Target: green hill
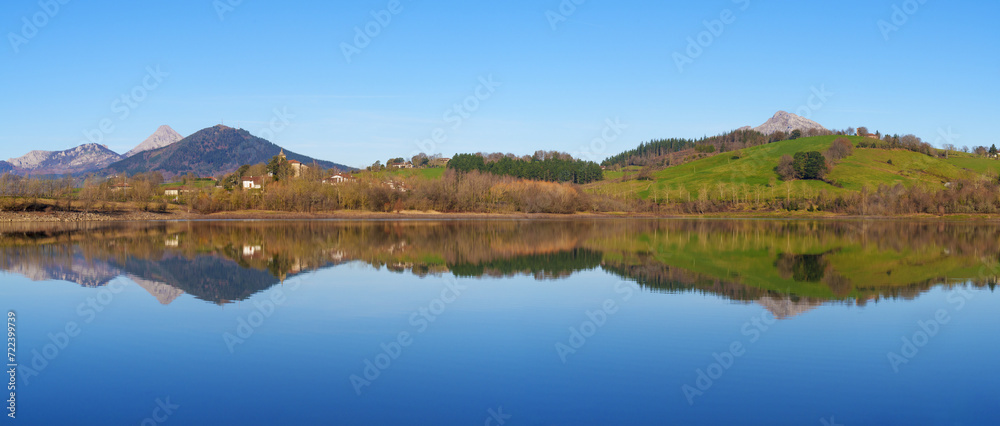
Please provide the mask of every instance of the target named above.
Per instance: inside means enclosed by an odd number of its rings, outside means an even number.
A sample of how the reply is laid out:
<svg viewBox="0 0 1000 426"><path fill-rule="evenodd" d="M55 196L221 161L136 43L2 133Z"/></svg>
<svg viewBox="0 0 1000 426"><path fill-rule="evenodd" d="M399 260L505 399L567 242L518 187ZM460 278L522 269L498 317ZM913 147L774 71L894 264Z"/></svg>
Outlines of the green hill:
<svg viewBox="0 0 1000 426"><path fill-rule="evenodd" d="M1000 161L962 153L951 152L951 158L944 159L902 149L857 148L858 142L865 140L860 137L847 137L855 147L852 155L837 162L827 175L826 181L808 180L781 181L774 169L783 155L792 155L801 151L826 151L835 139L846 136L817 136L777 142L719 154L651 172L652 180L637 180L638 168L631 168L618 172L606 172L606 180L585 186L588 192L604 194L615 194L644 199L686 199L688 193L693 200L703 190L707 190L711 199L732 198L734 189L743 197L770 199L813 195L824 189L833 195L862 190L866 185L873 188L881 184L893 185L900 183L907 187L921 185L930 190L944 189L946 183L1000 170Z"/></svg>

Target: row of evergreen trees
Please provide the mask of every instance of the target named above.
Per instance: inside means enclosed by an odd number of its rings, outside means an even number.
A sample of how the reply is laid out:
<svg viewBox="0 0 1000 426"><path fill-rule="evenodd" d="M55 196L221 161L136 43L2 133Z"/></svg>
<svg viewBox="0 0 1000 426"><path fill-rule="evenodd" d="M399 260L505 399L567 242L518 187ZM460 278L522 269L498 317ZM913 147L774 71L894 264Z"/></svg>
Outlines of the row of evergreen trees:
<svg viewBox="0 0 1000 426"><path fill-rule="evenodd" d="M633 165L633 159L652 157L653 158L672 153L694 148L696 141L688 139L671 138L669 139L660 139L652 140L648 142L640 143L638 147L607 158L601 164L605 166L618 165L624 166Z"/></svg>
<svg viewBox="0 0 1000 426"><path fill-rule="evenodd" d="M456 154L448 163L447 168L463 172L475 170L500 175L526 179L559 182L569 182L577 184L585 184L603 179L603 171L600 165L593 162L574 159L568 156L562 157L551 156L541 159L537 156L533 157L529 160L507 156L494 161L487 162L481 154Z"/></svg>
<svg viewBox="0 0 1000 426"><path fill-rule="evenodd" d="M673 153L694 149L699 153L727 152L789 139L796 139L803 136L801 131L797 130L790 133L778 132L767 135L751 129L740 129L714 136L708 136L697 139L688 139L676 138L652 140L641 144L636 148L610 157L601 163L605 166L643 166L654 163L658 159Z"/></svg>

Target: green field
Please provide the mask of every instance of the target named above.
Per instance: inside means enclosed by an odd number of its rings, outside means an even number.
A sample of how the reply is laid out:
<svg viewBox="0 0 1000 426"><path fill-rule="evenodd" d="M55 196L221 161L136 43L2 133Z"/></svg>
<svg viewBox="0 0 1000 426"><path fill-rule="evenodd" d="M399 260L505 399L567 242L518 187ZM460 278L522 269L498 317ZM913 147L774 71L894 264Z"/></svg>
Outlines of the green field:
<svg viewBox="0 0 1000 426"><path fill-rule="evenodd" d="M387 172L390 176L405 178L418 177L428 179L438 179L442 177L446 169L444 168L439 167L435 168L400 169L395 169Z"/></svg>
<svg viewBox="0 0 1000 426"><path fill-rule="evenodd" d="M356 175L361 178L368 177L373 177L381 179L392 177L392 178L405 179L413 178L434 180L432 179L440 179L444 174L446 169L439 167L435 168L393 169L387 169L377 172L365 171L361 171Z"/></svg>
<svg viewBox="0 0 1000 426"><path fill-rule="evenodd" d="M946 160L906 150L855 149L852 155L838 162L827 175L827 180L837 185L815 180L781 181L774 169L783 155L792 155L801 151L826 151L834 140L844 136L819 136L779 142L743 149L738 157L733 151L652 172L653 180L622 180L623 176L636 174L639 169L634 167L619 171L606 171L604 181L586 186L586 190L593 193L662 200L667 197L686 199L689 193L693 199L702 189L707 190L710 198L730 197L734 190L764 199L809 196L825 190L832 194L861 190L866 185L873 187L883 184L923 185L929 189L941 189L948 182L989 171L996 173L1000 168L1000 161L959 153ZM847 137L855 146L864 139L860 137Z"/></svg>
<svg viewBox="0 0 1000 426"><path fill-rule="evenodd" d="M958 167L970 170L979 173L991 173L996 174L1000 173L1000 161L990 158L985 158L966 153L955 153L946 161Z"/></svg>
<svg viewBox="0 0 1000 426"><path fill-rule="evenodd" d="M216 181L213 179L199 178L198 179L188 180L186 184L179 181L178 182L164 183L159 186L163 187L171 187L184 186L190 188L214 188L216 185Z"/></svg>

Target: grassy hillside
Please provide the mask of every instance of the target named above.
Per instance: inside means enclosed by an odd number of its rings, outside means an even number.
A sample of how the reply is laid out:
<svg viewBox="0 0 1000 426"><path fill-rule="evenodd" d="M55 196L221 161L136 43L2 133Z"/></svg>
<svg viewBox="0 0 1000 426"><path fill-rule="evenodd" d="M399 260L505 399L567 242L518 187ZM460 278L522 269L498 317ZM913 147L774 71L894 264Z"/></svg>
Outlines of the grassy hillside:
<svg viewBox="0 0 1000 426"><path fill-rule="evenodd" d="M963 153L953 153L947 161L950 164L979 173L991 173L996 174L1000 173L1000 162L994 159L977 156L973 154Z"/></svg>
<svg viewBox="0 0 1000 426"><path fill-rule="evenodd" d="M586 186L588 192L661 200L666 197L686 199L688 193L694 199L703 188L708 191L710 198L720 198L737 188L741 193L758 194L763 198L783 198L787 196L808 196L824 189L833 194L860 190L866 185L872 186L901 183L906 186L921 185L931 189L944 188L944 183L989 171L1000 171L1000 161L959 153L948 159L933 158L923 154L905 150L860 149L855 146L864 138L848 137L855 147L852 155L838 162L827 176L827 180L836 184L812 180L782 182L774 169L782 155L792 155L801 151L825 151L839 136L820 136L784 141L748 148L738 153L727 152L652 173L654 180L623 180L622 176L635 175L636 169L607 173L605 181Z"/></svg>

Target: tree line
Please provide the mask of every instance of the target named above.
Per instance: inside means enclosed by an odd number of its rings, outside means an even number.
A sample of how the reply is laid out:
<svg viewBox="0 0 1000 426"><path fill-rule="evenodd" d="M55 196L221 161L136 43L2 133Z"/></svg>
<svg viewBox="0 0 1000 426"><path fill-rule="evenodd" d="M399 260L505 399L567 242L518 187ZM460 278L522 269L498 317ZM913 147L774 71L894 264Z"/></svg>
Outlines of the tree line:
<svg viewBox="0 0 1000 426"><path fill-rule="evenodd" d="M658 139L641 143L637 148L623 152L607 158L601 164L606 167L651 166L672 166L681 164L691 159L684 155L687 152L705 154L729 152L760 145L807 136L816 136L830 134L833 132L813 129L804 132L799 130L787 133L780 131L768 135L751 129L745 128L712 136L706 136L699 139L688 139L680 138Z"/></svg>
<svg viewBox="0 0 1000 426"><path fill-rule="evenodd" d="M7 173L0 176L0 210L36 210L50 207L43 201L55 201L56 205L66 210L79 209L85 211L112 209L112 203L121 203L130 202L141 203L142 210L166 210L166 205L160 198L164 191L160 188L164 177L158 172L136 174L130 177L116 176L104 178L91 175L79 180L68 175L58 179L25 177Z"/></svg>
<svg viewBox="0 0 1000 426"><path fill-rule="evenodd" d="M303 169L300 176L294 177L284 161L274 160L266 164L246 165L220 179L206 182L189 175L178 187L179 195L166 196L162 176L157 172L107 178L89 176L77 187L71 177L57 180L30 178L7 174L0 177L0 210L37 210L54 208L69 211L105 211L134 210L167 211L170 203L179 205L182 210L203 214L232 211L255 210L311 213L340 210L385 212L407 210L434 210L444 212L520 213L570 213L584 211L633 210L633 204L610 197L585 193L574 181L599 178L600 166L568 159L562 154L540 152L530 164L548 166L535 170L527 169L526 175L557 178L568 169L574 175L564 182L527 179L475 169L464 171L448 168L441 179L428 179L421 176L402 177L383 171L355 175L355 179L335 184L325 181L335 170L324 170L315 166ZM257 176L263 178L263 189L242 189L242 177ZM489 163L503 165L512 160L502 158ZM572 168L584 164L584 170ZM597 176L588 178L586 172Z"/></svg>
<svg viewBox="0 0 1000 426"><path fill-rule="evenodd" d="M562 153L548 153L540 151L529 159L519 158L512 154L504 155L499 153L491 154L456 154L448 163L447 168L461 172L477 171L502 176L507 176L524 179L554 182L565 182L577 184L585 184L603 179L603 171L597 163L575 159L568 154Z"/></svg>
<svg viewBox="0 0 1000 426"><path fill-rule="evenodd" d="M207 188L186 193L180 201L192 211L204 214L227 211L256 210L299 212L316 212L340 210L387 212L410 210L450 212L513 213L569 213L587 211L624 211L632 208L628 203L611 197L588 194L572 183L529 180L473 170L464 173L449 168L440 179L427 179L420 177L399 178L383 172L360 175L356 180L335 184L324 183L320 180L302 178L271 182L265 185L263 190L229 191L222 188Z"/></svg>

